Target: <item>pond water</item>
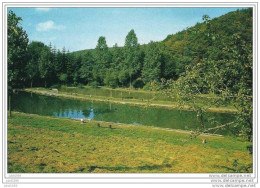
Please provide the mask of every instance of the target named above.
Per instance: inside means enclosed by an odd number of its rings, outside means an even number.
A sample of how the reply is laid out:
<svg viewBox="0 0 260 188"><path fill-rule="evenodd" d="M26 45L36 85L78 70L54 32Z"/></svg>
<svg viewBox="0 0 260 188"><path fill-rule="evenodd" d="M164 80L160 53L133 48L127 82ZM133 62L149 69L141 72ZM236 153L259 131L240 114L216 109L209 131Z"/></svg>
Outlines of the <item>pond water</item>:
<svg viewBox="0 0 260 188"><path fill-rule="evenodd" d="M200 125L195 112L188 111L172 110L161 108L143 107L126 105L105 103L103 102L94 102L79 100L61 98L41 95L24 92L17 92L12 98L12 109L16 111L27 113L59 117L63 118L84 119L94 119L94 120L111 122L133 124L138 126L145 125L158 127L188 130L193 130L200 126ZM235 118L235 114L219 113L207 113L206 115L214 118L221 123L227 123L231 121ZM215 134L232 135L233 133L227 128L222 130L218 130ZM219 124L211 124L206 122L205 127L213 127Z"/></svg>

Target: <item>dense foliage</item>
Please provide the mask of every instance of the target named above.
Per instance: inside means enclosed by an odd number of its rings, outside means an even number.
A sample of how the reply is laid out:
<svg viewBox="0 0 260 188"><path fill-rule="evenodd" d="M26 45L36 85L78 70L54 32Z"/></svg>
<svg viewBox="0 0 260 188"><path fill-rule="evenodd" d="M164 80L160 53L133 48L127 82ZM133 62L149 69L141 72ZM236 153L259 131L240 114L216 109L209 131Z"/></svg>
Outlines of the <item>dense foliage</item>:
<svg viewBox="0 0 260 188"><path fill-rule="evenodd" d="M24 69L25 65L26 67L27 61L26 57L28 52L27 49L29 40L27 35L23 28L18 25L19 23L22 19L21 17L17 17L11 10L8 15L8 85L9 89L11 89L17 87L21 87L24 83L26 79L25 74L26 76L26 70Z"/></svg>
<svg viewBox="0 0 260 188"><path fill-rule="evenodd" d="M112 87L142 87L146 84L149 85L154 80L158 81L162 78L167 80L171 79L176 80L181 76L185 76L187 66L201 64L205 59L215 61L227 61L234 56L234 45L241 49L236 49L238 54L240 54L243 47L251 47L252 43L252 9L234 11L211 21L207 15L203 16L204 23L199 23L192 27L173 35L169 35L163 42L150 42L149 44L140 46L134 30L131 30L125 38L125 45L119 48L116 43L113 48L108 48L105 37L99 37L95 50L87 50L70 53L64 48L60 51L51 45L47 46L41 42L33 41L28 46L28 39L24 30L18 25L21 19L16 17L13 12L9 12L8 19L8 63L10 76L7 77L10 79L9 83L13 82L19 84L18 79L22 80L21 84L15 87L42 86L49 86L57 84L77 85L79 84L106 85ZM252 81L250 77L252 66L248 63L246 69L249 70L248 79ZM229 81L232 87L234 81L238 81L237 76L234 75ZM231 66L229 71L238 70ZM251 87L250 82L247 86ZM17 56L13 56L14 52ZM207 69L209 67L203 66Z"/></svg>
<svg viewBox="0 0 260 188"><path fill-rule="evenodd" d="M185 66L185 70L182 74L176 81L172 80L162 80L162 82L156 85L156 89L161 90L167 95L173 97L178 98L180 106L189 105L193 110L197 112L197 116L201 123L201 127L199 133L209 130L204 126L205 121L214 122L214 119L205 119L205 112L214 105L233 105L237 110L237 119L225 125L220 125L215 128L223 128L226 126L232 126L237 130L237 134L246 138L252 141L252 121L253 117L252 104L252 71L253 67L252 50L252 13L250 9L230 13L228 19L224 15L218 19L210 20L209 16L203 15L204 23L188 29L183 33L183 38L179 41L168 42L177 35L171 37L167 42L175 51L175 44L182 44L182 48L186 49L190 48L186 55L183 55L183 59L190 57L194 54L194 59ZM197 103L198 99L206 95L203 106ZM195 32L199 38L193 38L186 33ZM191 41L192 46L187 42ZM230 19L234 22L229 23ZM179 46L176 50L180 50Z"/></svg>

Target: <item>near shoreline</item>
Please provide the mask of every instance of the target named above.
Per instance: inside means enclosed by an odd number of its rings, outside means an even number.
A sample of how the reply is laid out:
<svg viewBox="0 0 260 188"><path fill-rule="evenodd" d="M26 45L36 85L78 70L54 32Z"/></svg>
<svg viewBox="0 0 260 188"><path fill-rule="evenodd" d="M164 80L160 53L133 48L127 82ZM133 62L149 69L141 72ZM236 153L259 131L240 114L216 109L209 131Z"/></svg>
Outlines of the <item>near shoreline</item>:
<svg viewBox="0 0 260 188"><path fill-rule="evenodd" d="M88 121L82 124L78 121L70 119L13 112L13 116L8 119L8 172L13 173L119 173L192 173L235 173L252 172L252 156L246 148L252 144L247 141L243 141L237 138L200 135L191 139L188 133L152 128L148 126L123 126L102 122ZM203 140L208 141L203 144ZM236 160L237 165L233 165Z"/></svg>

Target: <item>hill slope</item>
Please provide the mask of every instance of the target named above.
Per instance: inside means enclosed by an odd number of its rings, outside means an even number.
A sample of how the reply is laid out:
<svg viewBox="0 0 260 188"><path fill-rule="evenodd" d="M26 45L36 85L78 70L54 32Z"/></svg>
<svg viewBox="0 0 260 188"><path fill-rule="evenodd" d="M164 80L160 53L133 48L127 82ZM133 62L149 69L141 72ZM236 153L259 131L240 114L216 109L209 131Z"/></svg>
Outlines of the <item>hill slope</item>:
<svg viewBox="0 0 260 188"><path fill-rule="evenodd" d="M213 19L212 20L206 16L203 17L203 23L198 23L194 26L186 29L182 31L175 34L169 35L162 41L155 44L159 45L162 52L164 62L161 68L163 73L161 76L167 79L177 79L185 70L186 65L193 63L198 63L204 58L210 58L218 60L225 58L220 51L225 47L231 48L232 42L234 36L239 35L241 40L246 41L246 45L252 45L252 9L250 8L248 9L238 10ZM74 52L72 53L77 56L82 56L89 52L91 52L94 56L95 52L95 48L90 50L85 50ZM146 44L141 46L140 50L145 56L146 48L150 45ZM108 50L112 51L113 47Z"/></svg>

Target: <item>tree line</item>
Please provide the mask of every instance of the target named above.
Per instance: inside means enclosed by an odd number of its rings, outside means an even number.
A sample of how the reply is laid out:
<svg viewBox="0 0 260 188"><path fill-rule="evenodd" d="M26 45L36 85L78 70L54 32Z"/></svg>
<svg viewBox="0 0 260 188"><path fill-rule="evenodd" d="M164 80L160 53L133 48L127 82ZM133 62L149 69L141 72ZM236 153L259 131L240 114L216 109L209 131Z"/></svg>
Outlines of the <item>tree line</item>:
<svg viewBox="0 0 260 188"><path fill-rule="evenodd" d="M99 37L97 44L95 49L71 53L64 48L58 51L52 44L46 45L41 42L34 41L30 43L27 34L19 24L22 18L17 17L11 10L8 15L8 55L9 85L14 85L14 87L47 87L64 84L73 86L84 85L118 87L144 88L149 88L151 82L163 79L171 79L176 80L181 76L185 75L188 65L202 63L203 59L210 58L216 60L226 58L221 51L225 46L231 46L233 41L232 37L234 33L241 33L241 36L245 42L251 42L252 14L250 9L235 11L216 19L211 20L207 15L203 15L203 23L197 23L194 27L188 28L173 35L169 35L164 41L158 42L151 42L145 45L140 45L134 29L126 35L124 47L120 47L116 44L111 48L108 47L104 36Z"/></svg>
<svg viewBox="0 0 260 188"><path fill-rule="evenodd" d="M29 42L27 34L19 24L22 19L10 11L8 17L8 68L9 72L8 77L13 80L8 83L16 88L23 87L49 87L55 85L68 85L72 86L85 85L97 86L122 87L141 88L147 84L154 80L158 80L163 77L168 78L175 74L175 69L170 69L173 71L164 71L165 64L170 64L170 59L165 45L152 42L144 46L140 46L135 31L131 30L127 35L125 39L125 44L122 48L116 44L111 48L108 47L104 36L99 37L95 50L87 50L83 53L79 55L76 53L71 53L64 48L58 51L52 44L46 45L41 42L35 41Z"/></svg>

